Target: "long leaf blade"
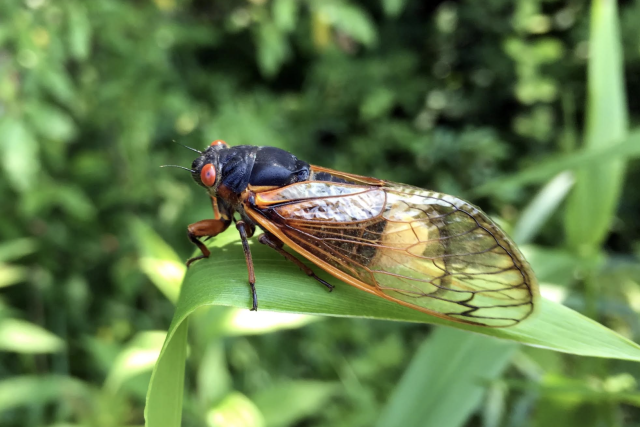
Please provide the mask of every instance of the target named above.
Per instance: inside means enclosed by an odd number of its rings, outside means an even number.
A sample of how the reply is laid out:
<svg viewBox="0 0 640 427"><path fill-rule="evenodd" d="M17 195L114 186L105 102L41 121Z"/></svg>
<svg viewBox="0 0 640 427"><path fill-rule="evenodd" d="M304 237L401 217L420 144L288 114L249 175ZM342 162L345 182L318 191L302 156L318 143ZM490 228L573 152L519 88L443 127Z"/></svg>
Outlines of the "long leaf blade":
<svg viewBox="0 0 640 427"><path fill-rule="evenodd" d="M462 426L479 405L490 381L494 380L503 372L518 346L514 344L445 328L438 328L420 347L378 420L377 427L416 427L423 426L456 427Z"/></svg>
<svg viewBox="0 0 640 427"><path fill-rule="evenodd" d="M589 66L588 67L588 103L585 142L585 150L590 151L600 151L605 149L615 153L621 149L619 142L626 136L628 124L621 46L617 13L617 2L613 0L595 0L592 4ZM616 160L580 169L576 175L576 184L567 204L565 225L569 245L574 249L584 253L591 252L600 245L606 236L615 212L622 186L624 173L624 160Z"/></svg>

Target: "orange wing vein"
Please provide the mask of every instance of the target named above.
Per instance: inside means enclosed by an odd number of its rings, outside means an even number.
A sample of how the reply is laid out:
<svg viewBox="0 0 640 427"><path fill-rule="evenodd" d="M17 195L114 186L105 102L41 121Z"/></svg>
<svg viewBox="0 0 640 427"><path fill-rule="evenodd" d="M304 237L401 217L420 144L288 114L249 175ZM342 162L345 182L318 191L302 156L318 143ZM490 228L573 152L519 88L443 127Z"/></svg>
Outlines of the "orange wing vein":
<svg viewBox="0 0 640 427"><path fill-rule="evenodd" d="M480 209L456 197L399 184L314 167L311 180L256 194L253 202L246 211L258 224L281 239L295 250L334 276L365 291L433 315L455 321L493 327L513 326L532 314L539 292L536 280L527 262L515 245Z"/></svg>

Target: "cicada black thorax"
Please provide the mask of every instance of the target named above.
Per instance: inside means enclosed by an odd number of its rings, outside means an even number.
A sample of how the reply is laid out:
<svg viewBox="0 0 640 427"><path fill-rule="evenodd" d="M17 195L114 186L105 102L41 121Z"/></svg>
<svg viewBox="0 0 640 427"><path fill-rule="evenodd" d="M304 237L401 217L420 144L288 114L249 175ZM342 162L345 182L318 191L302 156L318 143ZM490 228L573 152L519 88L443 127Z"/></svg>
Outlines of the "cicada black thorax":
<svg viewBox="0 0 640 427"><path fill-rule="evenodd" d="M266 189L277 188L309 179L310 173L310 165L285 150L273 147L250 146L246 145L231 147L222 144L209 146L192 164L192 175L195 181L209 191L212 197L217 198L219 205L225 210L238 212L242 215L242 204L247 195L255 191L262 191ZM204 182L202 172L208 165L212 165L216 175L212 182Z"/></svg>

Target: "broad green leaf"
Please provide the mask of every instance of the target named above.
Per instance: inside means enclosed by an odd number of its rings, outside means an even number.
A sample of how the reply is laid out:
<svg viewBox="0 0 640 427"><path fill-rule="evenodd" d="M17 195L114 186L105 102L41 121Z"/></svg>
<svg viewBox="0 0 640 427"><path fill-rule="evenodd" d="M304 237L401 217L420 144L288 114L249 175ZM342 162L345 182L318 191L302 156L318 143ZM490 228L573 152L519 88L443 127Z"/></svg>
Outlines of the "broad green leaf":
<svg viewBox="0 0 640 427"><path fill-rule="evenodd" d="M316 4L320 13L326 16L331 25L353 38L356 41L368 47L374 47L377 43L377 32L372 20L364 10L356 6L347 3L337 2L324 2Z"/></svg>
<svg viewBox="0 0 640 427"><path fill-rule="evenodd" d="M259 310L405 321L438 324L563 352L587 356L615 358L640 361L640 347L609 329L561 305L541 298L536 314L516 326L508 328L486 328L452 322L422 313L369 294L340 282L315 268L319 275L337 286L331 293L312 279L305 276L296 267L269 248L252 243L252 250L256 273ZM189 270L183 284L175 315L149 387L146 412L148 426L161 425L171 427L179 425L186 338L186 321L191 313L205 305L218 305L249 308L251 304L245 261L238 241L221 248L213 248L209 259L196 262ZM173 424L166 420L177 420ZM164 424L157 423L164 419Z"/></svg>
<svg viewBox="0 0 640 427"><path fill-rule="evenodd" d="M424 426L455 427L462 426L478 407L490 382L498 378L506 367L518 345L446 328L438 328L420 347L396 388L390 400L384 409L376 425L380 427L414 427Z"/></svg>
<svg viewBox="0 0 640 427"><path fill-rule="evenodd" d="M386 15L394 18L398 16L402 12L406 5L407 0L382 0L383 9Z"/></svg>
<svg viewBox="0 0 640 427"><path fill-rule="evenodd" d="M83 2L75 2L67 9L68 17L68 39L69 49L74 59L81 61L86 59L89 55L92 27L87 10Z"/></svg>
<svg viewBox="0 0 640 427"><path fill-rule="evenodd" d="M2 166L8 178L8 180L15 189L22 192L29 190L34 185L39 168L38 145L34 137L28 128L24 123L9 116L5 116L3 120L0 120L0 150Z"/></svg>
<svg viewBox="0 0 640 427"><path fill-rule="evenodd" d="M219 401L231 390L231 386L233 382L227 361L223 340L210 339L206 345L199 362L197 365L197 393L200 404L206 407L215 402Z"/></svg>
<svg viewBox="0 0 640 427"><path fill-rule="evenodd" d="M272 12L275 25L281 30L286 32L290 32L294 30L297 24L300 2L297 0L274 0L272 6Z"/></svg>
<svg viewBox="0 0 640 427"><path fill-rule="evenodd" d="M150 371L155 364L160 353L162 344L166 337L165 331L148 331L138 333L126 347L121 352L111 366L110 371L105 382L105 388L115 393L126 380L146 371Z"/></svg>
<svg viewBox="0 0 640 427"><path fill-rule="evenodd" d="M150 227L139 219L135 219L132 223L132 232L138 245L140 256L139 262L142 270L149 278L168 299L175 303L178 298L180 287L186 268L184 263L170 246Z"/></svg>
<svg viewBox="0 0 640 427"><path fill-rule="evenodd" d="M590 50L588 72L588 98L585 143L585 150L590 151L610 150L614 152L621 149L620 144L627 134L628 118L626 102L622 53L617 12L617 2L613 0L594 0L592 4L591 17ZM575 250L585 253L591 253L601 244L607 234L616 209L624 178L624 158L609 162L600 162L588 168L580 168L576 174L576 184L567 204L565 226L569 245Z"/></svg>
<svg viewBox="0 0 640 427"><path fill-rule="evenodd" d="M64 347L64 342L57 336L39 326L29 322L17 319L5 318L0 321L0 351L7 351L30 354L33 353L51 353L61 351Z"/></svg>
<svg viewBox="0 0 640 427"><path fill-rule="evenodd" d="M27 278L29 271L26 267L21 267L9 265L0 262L0 288L10 286L19 283L23 281Z"/></svg>
<svg viewBox="0 0 640 427"><path fill-rule="evenodd" d="M242 394L238 392L232 392L223 399L220 403L210 410L207 416L207 427L266 427L264 419L259 410L252 401Z"/></svg>
<svg viewBox="0 0 640 427"><path fill-rule="evenodd" d="M88 404L87 399L89 395L88 387L84 383L67 376L18 376L0 381L0 412L2 412L19 407L32 407L35 405L40 405L59 400L62 396L74 401L77 404L83 406Z"/></svg>
<svg viewBox="0 0 640 427"><path fill-rule="evenodd" d="M77 131L76 126L71 117L60 108L57 108L48 103L37 102L33 102L28 104L27 116L31 125L40 138L45 140L64 141L68 141L74 137Z"/></svg>
<svg viewBox="0 0 640 427"><path fill-rule="evenodd" d="M250 397L264 416L266 427L284 427L296 425L303 419L316 413L324 407L329 399L340 389L338 384L318 381L291 381L277 384L263 390Z"/></svg>
<svg viewBox="0 0 640 427"><path fill-rule="evenodd" d="M14 260L30 254L36 251L38 246L35 239L29 238L21 238L3 242L0 246L0 262L4 262Z"/></svg>
<svg viewBox="0 0 640 427"><path fill-rule="evenodd" d="M258 64L262 73L267 77L271 77L275 75L290 55L290 48L284 33L272 22L263 22L258 28L256 33L257 53Z"/></svg>

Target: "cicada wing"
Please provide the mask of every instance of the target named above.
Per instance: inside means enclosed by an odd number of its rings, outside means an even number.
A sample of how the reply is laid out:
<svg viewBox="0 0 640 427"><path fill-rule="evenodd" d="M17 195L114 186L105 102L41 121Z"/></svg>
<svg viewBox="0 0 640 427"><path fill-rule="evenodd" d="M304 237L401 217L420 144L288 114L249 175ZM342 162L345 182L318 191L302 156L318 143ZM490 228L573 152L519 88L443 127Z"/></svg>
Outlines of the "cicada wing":
<svg viewBox="0 0 640 427"><path fill-rule="evenodd" d="M380 181L378 185L359 185L348 182L312 181L299 183L256 195L252 209L255 220L326 271L360 288L419 310L455 321L495 327L513 326L532 313L538 293L536 280L526 260L504 232L476 207L458 198L403 185Z"/></svg>

